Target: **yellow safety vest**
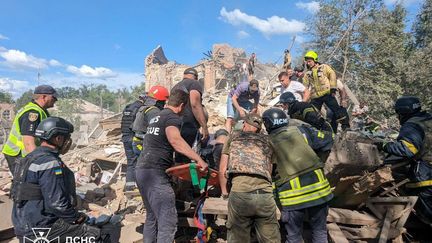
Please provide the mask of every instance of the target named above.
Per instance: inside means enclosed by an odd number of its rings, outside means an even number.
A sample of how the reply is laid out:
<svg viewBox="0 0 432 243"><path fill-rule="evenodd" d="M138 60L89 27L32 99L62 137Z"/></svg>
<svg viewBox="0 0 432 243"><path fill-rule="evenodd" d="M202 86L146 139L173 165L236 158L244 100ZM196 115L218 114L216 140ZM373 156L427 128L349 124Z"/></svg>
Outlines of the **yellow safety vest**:
<svg viewBox="0 0 432 243"><path fill-rule="evenodd" d="M282 206L292 206L310 202L326 197L331 196L331 188L329 183L324 174L322 169L317 169L313 171L318 179L314 184L303 185L299 177L292 179L288 182L292 188L278 192L279 199Z"/></svg>
<svg viewBox="0 0 432 243"><path fill-rule="evenodd" d="M11 156L17 156L21 151L21 156L24 157L28 154L25 152L23 138L21 134L20 126L19 121L22 115L28 111L33 110L39 113L40 120L46 119L48 115L42 108L33 102L30 102L20 109L14 119L13 123L8 139L4 145L1 153Z"/></svg>

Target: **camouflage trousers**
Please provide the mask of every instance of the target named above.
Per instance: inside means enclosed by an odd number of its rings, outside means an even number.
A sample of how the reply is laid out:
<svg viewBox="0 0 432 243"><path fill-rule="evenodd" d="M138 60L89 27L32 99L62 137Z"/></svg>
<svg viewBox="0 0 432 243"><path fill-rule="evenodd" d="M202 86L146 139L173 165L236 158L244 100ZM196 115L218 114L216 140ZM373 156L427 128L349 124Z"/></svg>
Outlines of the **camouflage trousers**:
<svg viewBox="0 0 432 243"><path fill-rule="evenodd" d="M229 196L228 205L228 219L226 224L228 232L227 233L227 241L231 243L243 242L250 242L251 234L251 227L254 225L258 241L260 242L273 243L271 242L277 243L281 242L279 226L276 215L276 204L272 193L266 193L259 190L258 191L245 193L241 192L231 192Z"/></svg>

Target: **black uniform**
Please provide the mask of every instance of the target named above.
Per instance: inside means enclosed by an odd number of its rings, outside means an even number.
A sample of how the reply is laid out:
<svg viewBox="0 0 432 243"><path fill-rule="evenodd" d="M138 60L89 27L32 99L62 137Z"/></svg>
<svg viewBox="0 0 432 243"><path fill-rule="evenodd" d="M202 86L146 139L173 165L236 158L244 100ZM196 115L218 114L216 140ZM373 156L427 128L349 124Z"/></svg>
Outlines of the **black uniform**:
<svg viewBox="0 0 432 243"><path fill-rule="evenodd" d="M383 150L389 154L404 158L405 159L410 161L410 167L407 175L411 182L407 184L407 189L413 194L419 196L416 206L416 211L422 220L430 224L432 223L432 140L432 114L424 112L418 112L402 124L397 141L388 143L384 145Z"/></svg>
<svg viewBox="0 0 432 243"><path fill-rule="evenodd" d="M311 125L316 128L320 130L324 130L326 131L333 132L333 131L329 123L322 117L320 113L312 104L305 102L295 102L289 106L288 113L289 116L294 119L298 119L310 124Z"/></svg>
<svg viewBox="0 0 432 243"><path fill-rule="evenodd" d="M35 238L32 228L51 228L49 236L53 238L60 235L61 242L65 242L65 237L69 236L76 237L93 237L98 238L100 234L100 229L82 224L73 224L82 215L75 209L76 197L74 174L63 162L60 158L57 150L42 146L37 148L25 157L18 160L17 171L14 176L14 184L12 190L14 202L12 215L12 219L14 226L15 233L22 241L22 237ZM22 186L15 185L20 181L31 184ZM26 163L30 163L28 167L22 166Z"/></svg>
<svg viewBox="0 0 432 243"><path fill-rule="evenodd" d="M156 116L150 120L144 140L143 150L140 155L137 162L136 171L137 184L141 194L146 210L146 222L144 226L144 242L161 242L173 242L177 223L177 212L175 206L175 195L168 176L164 171L174 165L173 156L174 150L169 142L165 132L166 128L172 126L180 129L182 121L180 116L167 107Z"/></svg>
<svg viewBox="0 0 432 243"><path fill-rule="evenodd" d="M133 150L132 140L134 135L134 133L131 128L136 116L136 114L141 106L143 106L143 102L139 100L127 105L123 111L123 114L121 122L122 140L124 147L125 152L127 159L127 165L129 173L126 173L126 183L130 183L134 184L135 180L135 175L132 168L134 168L136 163L137 156L135 154Z"/></svg>
<svg viewBox="0 0 432 243"><path fill-rule="evenodd" d="M198 132L200 125L193 114L192 109L190 102L188 102L184 110L183 115L182 121L183 121L181 128L181 135L186 142L192 147L194 142L197 137ZM190 93L190 91L195 90L199 92L202 96L203 92L203 88L199 82L195 80L189 79L184 79L175 85L172 89L173 90L179 89L186 90ZM190 162L188 158L180 154L176 154L176 163L183 163Z"/></svg>

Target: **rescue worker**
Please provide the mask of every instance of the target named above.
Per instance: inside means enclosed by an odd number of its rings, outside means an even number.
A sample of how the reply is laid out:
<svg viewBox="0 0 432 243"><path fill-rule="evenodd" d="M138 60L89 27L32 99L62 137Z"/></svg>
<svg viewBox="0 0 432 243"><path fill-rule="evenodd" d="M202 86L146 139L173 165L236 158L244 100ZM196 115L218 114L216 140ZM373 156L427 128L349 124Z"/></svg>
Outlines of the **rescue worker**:
<svg viewBox="0 0 432 243"><path fill-rule="evenodd" d="M72 143L71 134L74 129L73 125L62 118L56 117L50 117L41 121L35 132L35 137L40 139L41 145L31 152L24 158L20 158L17 162L11 194L14 202L13 206L12 219L15 233L22 243L24 236L32 240L39 235L34 235L33 228L50 228L49 237L53 239L58 236L60 237L60 242L65 242L67 237L79 237L82 239L88 237L92 237L97 240L100 236L100 229L84 224L88 217L83 213L78 212L75 208L76 204L76 199L75 180L73 172L69 169L61 159L59 155L64 154L68 151Z"/></svg>
<svg viewBox="0 0 432 243"><path fill-rule="evenodd" d="M173 156L174 150L186 156L190 159L195 161L202 171L206 171L208 166L200 157L187 143L182 137L180 131L182 120L180 115L189 101L189 96L184 90L178 89L173 89L168 100L166 107L153 118L149 122L144 140L143 150L138 158L136 169L137 184L146 210L146 219L143 232L144 242L173 242L177 226L177 213L175 205L175 196L174 191L171 185L170 178L164 171L174 165Z"/></svg>
<svg viewBox="0 0 432 243"><path fill-rule="evenodd" d="M171 93L177 89L186 90L189 94L189 101L185 105L184 112L182 115L182 119L181 134L183 138L188 144L189 146L193 146L194 143L197 138L200 137L199 132L200 127L201 129L201 134L202 134L200 142L206 143L209 137L209 133L205 116L204 108L202 104L203 87L198 80L198 73L196 69L192 68L188 68L184 71L183 80L178 83L171 89ZM184 163L188 162L188 157L180 154L176 153L175 159L177 163Z"/></svg>
<svg viewBox="0 0 432 243"><path fill-rule="evenodd" d="M157 85L150 88L148 92L145 100L143 106L140 107L135 116L136 117L132 125L132 131L134 132L134 136L132 140L132 145L134 153L137 158L140 154L142 150L144 136L146 132L149 121L159 113L164 107L165 103L169 96L169 92L166 88L162 86ZM126 176L126 191L130 191L135 189L136 185L135 180L131 180L135 177L136 158L134 161L135 162L127 166L127 174L131 174L130 176Z"/></svg>
<svg viewBox="0 0 432 243"><path fill-rule="evenodd" d="M127 165L126 182L125 186L123 190L126 191L130 191L136 188L134 169L136 162L137 157L134 152L133 147L133 141L134 133L132 130L132 125L136 117L138 111L144 104L146 98L146 94L139 95L139 99L127 105L122 112L121 127L122 136L121 140L123 144L127 161Z"/></svg>
<svg viewBox="0 0 432 243"><path fill-rule="evenodd" d="M261 117L256 114L248 114L245 119L242 131L232 133L223 148L219 171L219 179L223 198L228 198L228 216L226 225L227 229L227 241L232 243L241 242L250 242L251 228L253 225L259 242L281 242L278 222L276 215L276 205L272 191L272 166L273 150L268 136L260 133L261 127L263 122ZM227 186L228 181L231 186L230 190Z"/></svg>
<svg viewBox="0 0 432 243"><path fill-rule="evenodd" d="M340 110L345 114L348 114L347 110L348 106L348 97L347 92L345 86L340 79L337 79L337 91L334 97L335 97L339 105ZM333 112L332 111L332 110L327 107L326 108L326 115L328 120L331 121L330 123L332 127L333 131L337 131L338 127L338 123L337 118ZM349 116L347 116L342 120L339 122L342 124L349 124ZM342 129L347 129L348 127L344 125Z"/></svg>
<svg viewBox="0 0 432 243"><path fill-rule="evenodd" d="M293 93L289 92L281 94L280 98L279 103L282 104L283 109L286 110L290 118L297 119L305 122L320 130L328 131L333 132L331 125L324 119L319 111L310 103L297 101L297 100Z"/></svg>
<svg viewBox="0 0 432 243"><path fill-rule="evenodd" d="M301 83L290 79L289 74L286 72L282 72L278 74L278 79L281 84L281 94L286 93L284 92L289 92L293 93L297 101L308 101L309 99L310 93L309 89L306 89L304 85Z"/></svg>
<svg viewBox="0 0 432 243"><path fill-rule="evenodd" d="M260 95L259 86L259 82L253 78L250 82L245 81L241 83L234 89L229 93L227 100L227 118L226 122L225 127L228 132L232 132L231 131L234 121L240 118L244 118L247 112L253 113L257 113ZM249 100L254 99L254 104Z"/></svg>
<svg viewBox="0 0 432 243"><path fill-rule="evenodd" d="M350 127L348 118L347 120L348 115L346 111L340 107L335 97L336 93L338 90L336 77L336 73L334 71L329 65L320 63L318 61L318 54L313 51L308 51L304 57L307 65L307 70L303 79L303 83L307 88L311 90L311 103L319 110L321 110L323 103L334 113L337 120L342 126L343 131L344 130ZM335 133L338 131L334 131Z"/></svg>
<svg viewBox="0 0 432 243"><path fill-rule="evenodd" d="M263 113L264 124L273 144L276 158L276 170L275 183L278 200L281 206L281 220L287 232L286 241L295 243L303 241L302 236L302 231L304 219L308 217L312 232L312 242L319 243L327 242L327 233L326 220L328 213L328 203L333 197L329 183L324 174L323 168L323 164L320 159L308 143L314 141L309 138L309 134L298 127L292 126L288 126L289 120L287 115L281 110L277 108L271 108ZM322 147L315 143L318 149L331 150L326 144Z"/></svg>
<svg viewBox="0 0 432 243"><path fill-rule="evenodd" d="M10 172L13 173L16 159L20 157L24 157L38 146L38 142L34 136L35 131L40 122L50 116L47 109L53 107L58 97L56 90L52 86L46 85L40 85L35 88L32 101L28 103L18 111L15 117L7 140L3 147L2 152L7 160Z"/></svg>
<svg viewBox="0 0 432 243"><path fill-rule="evenodd" d="M254 70L256 61L256 54L254 53L252 53L251 56L248 61L248 71L249 77L251 77L252 78L254 74Z"/></svg>
<svg viewBox="0 0 432 243"><path fill-rule="evenodd" d="M410 180L406 185L406 189L414 195L419 196L415 207L416 213L422 221L423 221L431 226L432 220L432 114L426 112L421 110L421 105L420 101L417 97L409 96L403 96L396 100L394 108L399 120L401 126L399 134L396 141L385 143L378 143L378 148L391 155L399 157L406 161L409 161L409 170L407 176Z"/></svg>
<svg viewBox="0 0 432 243"><path fill-rule="evenodd" d="M294 68L294 74L291 78L291 80L298 81L298 82L303 83L304 71L304 67L303 65L299 65Z"/></svg>

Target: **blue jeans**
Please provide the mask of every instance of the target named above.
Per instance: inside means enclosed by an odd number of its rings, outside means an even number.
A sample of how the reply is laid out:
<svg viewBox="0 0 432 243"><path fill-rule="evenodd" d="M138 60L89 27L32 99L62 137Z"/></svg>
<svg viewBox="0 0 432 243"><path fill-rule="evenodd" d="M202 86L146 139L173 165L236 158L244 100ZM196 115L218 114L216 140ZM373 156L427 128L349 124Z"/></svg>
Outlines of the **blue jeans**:
<svg viewBox="0 0 432 243"><path fill-rule="evenodd" d="M232 103L232 97L228 96L227 101L227 118L232 118L236 121L239 117L240 116L238 111L235 108ZM248 101L238 101L238 102L240 106L241 107L248 111L248 112L252 110L254 105L252 102Z"/></svg>
<svg viewBox="0 0 432 243"><path fill-rule="evenodd" d="M146 219L143 232L144 242L149 243L159 242L166 243L173 243L177 227L177 213L175 205L175 196L174 191L167 176L163 170L151 169L137 168L136 171L137 184L146 210Z"/></svg>

